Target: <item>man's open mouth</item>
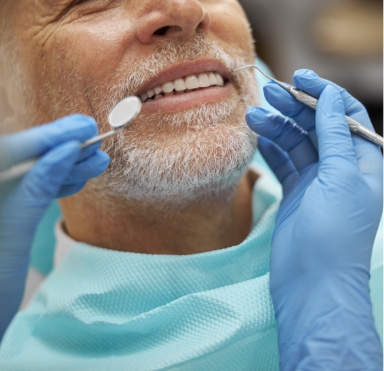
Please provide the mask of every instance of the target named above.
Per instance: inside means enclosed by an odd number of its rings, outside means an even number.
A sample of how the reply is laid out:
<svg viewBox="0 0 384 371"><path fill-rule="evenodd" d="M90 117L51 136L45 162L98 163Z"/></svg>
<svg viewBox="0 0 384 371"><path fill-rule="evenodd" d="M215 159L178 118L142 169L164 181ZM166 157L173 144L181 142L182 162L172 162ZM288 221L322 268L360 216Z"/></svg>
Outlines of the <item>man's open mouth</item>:
<svg viewBox="0 0 384 371"><path fill-rule="evenodd" d="M206 88L213 86L224 86L225 82L222 76L217 72L204 72L206 73L194 74L184 77L176 79L157 86L139 95L143 103L164 98L164 97L176 94L184 94L184 93Z"/></svg>

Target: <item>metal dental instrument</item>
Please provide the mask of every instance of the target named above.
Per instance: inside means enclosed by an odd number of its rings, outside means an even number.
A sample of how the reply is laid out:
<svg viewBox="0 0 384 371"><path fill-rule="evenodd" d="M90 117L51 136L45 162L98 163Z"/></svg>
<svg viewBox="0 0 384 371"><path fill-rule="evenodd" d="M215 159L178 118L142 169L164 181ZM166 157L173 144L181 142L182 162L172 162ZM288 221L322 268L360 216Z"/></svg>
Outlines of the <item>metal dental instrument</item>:
<svg viewBox="0 0 384 371"><path fill-rule="evenodd" d="M267 78L273 81L286 90L297 100L309 107L315 110L318 103L318 99L299 89L290 86L269 76L265 73L258 67L255 65L249 65L235 69L234 68L234 72L251 67L257 69L261 73ZM368 129L361 124L350 117L346 116L346 120L349 127L352 132L377 145L383 148L383 137Z"/></svg>
<svg viewBox="0 0 384 371"><path fill-rule="evenodd" d="M81 150L114 135L121 129L129 125L137 118L141 111L142 103L140 99L134 95L123 99L113 108L109 114L108 119L109 124L112 130L108 132L95 137L88 140L81 145ZM33 158L33 159L17 164L6 170L0 172L0 183L19 177L29 171L40 158Z"/></svg>

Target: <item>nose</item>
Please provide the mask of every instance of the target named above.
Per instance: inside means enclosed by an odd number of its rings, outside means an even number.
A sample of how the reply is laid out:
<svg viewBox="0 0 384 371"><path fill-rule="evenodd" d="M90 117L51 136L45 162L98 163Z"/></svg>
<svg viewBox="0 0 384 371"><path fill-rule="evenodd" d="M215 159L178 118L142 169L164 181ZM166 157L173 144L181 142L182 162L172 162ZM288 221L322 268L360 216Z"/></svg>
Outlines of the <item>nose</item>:
<svg viewBox="0 0 384 371"><path fill-rule="evenodd" d="M148 9L139 21L139 26L137 30L136 35L139 41L144 44L150 44L159 40L167 38L173 38L177 37L183 39L187 39L195 35L197 31L207 33L211 25L210 15L198 0L164 0L160 1L148 1Z"/></svg>

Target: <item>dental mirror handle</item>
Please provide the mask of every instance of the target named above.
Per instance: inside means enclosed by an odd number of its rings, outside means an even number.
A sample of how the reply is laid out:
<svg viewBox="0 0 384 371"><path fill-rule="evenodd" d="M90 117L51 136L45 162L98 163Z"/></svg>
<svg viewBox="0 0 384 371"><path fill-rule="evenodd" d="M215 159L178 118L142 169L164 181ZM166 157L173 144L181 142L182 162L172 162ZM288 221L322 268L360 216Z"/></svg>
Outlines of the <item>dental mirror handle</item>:
<svg viewBox="0 0 384 371"><path fill-rule="evenodd" d="M39 160L38 156L27 161L17 164L6 170L0 172L0 183L13 179L20 177L29 171L35 164ZM94 144L110 137L116 134L118 130L113 130L108 132L90 139L83 143L80 148L83 149L88 147Z"/></svg>
<svg viewBox="0 0 384 371"><path fill-rule="evenodd" d="M142 102L137 96L130 96L123 99L115 105L109 114L108 119L108 123L113 129L110 131L90 139L81 144L81 150L94 144L102 141L116 134L120 130L130 125L137 118L141 111L142 107ZM10 168L0 172L0 183L22 176L32 168L39 159L39 157L37 157L15 165Z"/></svg>
<svg viewBox="0 0 384 371"><path fill-rule="evenodd" d="M348 125L350 130L354 133L361 136L367 140L383 148L383 137L368 129L364 126L358 122L348 116L345 116ZM318 104L318 100L310 95L299 89L290 87L289 91L295 98L297 100L309 107L316 110Z"/></svg>
<svg viewBox="0 0 384 371"><path fill-rule="evenodd" d="M100 142L116 134L117 132L117 130L112 130L108 132L95 137L88 140L82 144L80 148L83 149L92 145L98 142Z"/></svg>

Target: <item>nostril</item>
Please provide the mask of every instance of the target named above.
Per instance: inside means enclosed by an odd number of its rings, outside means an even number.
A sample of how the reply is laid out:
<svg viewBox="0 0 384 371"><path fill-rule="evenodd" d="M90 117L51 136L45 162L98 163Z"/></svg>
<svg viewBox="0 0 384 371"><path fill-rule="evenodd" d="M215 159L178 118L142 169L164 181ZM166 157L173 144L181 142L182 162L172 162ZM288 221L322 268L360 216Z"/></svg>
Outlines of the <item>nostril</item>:
<svg viewBox="0 0 384 371"><path fill-rule="evenodd" d="M157 35L161 36L165 35L170 28L170 26L166 26L164 27L163 27L154 32L154 35Z"/></svg>

